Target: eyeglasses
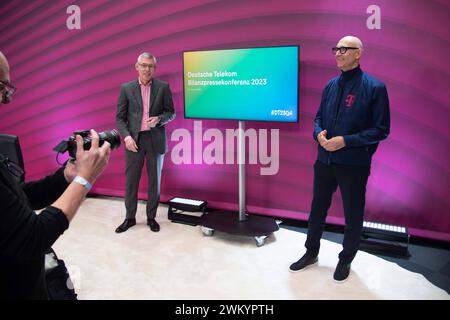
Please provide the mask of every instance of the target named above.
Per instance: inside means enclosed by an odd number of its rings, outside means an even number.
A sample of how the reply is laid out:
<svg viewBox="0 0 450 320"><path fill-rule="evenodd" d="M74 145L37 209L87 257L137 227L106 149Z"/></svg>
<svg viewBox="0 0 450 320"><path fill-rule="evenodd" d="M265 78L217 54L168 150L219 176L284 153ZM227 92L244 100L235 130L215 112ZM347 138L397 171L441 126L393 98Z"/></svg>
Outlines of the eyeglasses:
<svg viewBox="0 0 450 320"><path fill-rule="evenodd" d="M339 50L340 54L344 54L348 51L346 50L353 49L351 50L360 49L356 47L334 47L331 49L333 54L336 54L337 50L338 52Z"/></svg>
<svg viewBox="0 0 450 320"><path fill-rule="evenodd" d="M9 101L13 95L17 90L17 88L13 86L9 83L2 81L0 81L0 91L4 91L4 99L9 102Z"/></svg>
<svg viewBox="0 0 450 320"><path fill-rule="evenodd" d="M155 68L155 65L151 64L144 64L138 63L138 64L141 68L142 69L151 69Z"/></svg>

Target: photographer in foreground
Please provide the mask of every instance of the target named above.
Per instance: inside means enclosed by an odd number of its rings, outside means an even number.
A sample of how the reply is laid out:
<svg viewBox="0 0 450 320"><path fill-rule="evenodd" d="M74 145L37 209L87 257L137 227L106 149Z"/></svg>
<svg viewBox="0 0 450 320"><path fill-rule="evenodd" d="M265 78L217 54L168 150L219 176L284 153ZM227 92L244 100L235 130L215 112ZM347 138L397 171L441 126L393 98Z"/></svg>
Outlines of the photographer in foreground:
<svg viewBox="0 0 450 320"><path fill-rule="evenodd" d="M92 185L103 170L108 162L110 151L110 143L106 142L99 148L99 135L91 129L92 143L90 150L84 150L81 136L76 137L77 149L75 162L69 162L66 166L59 169L53 174L41 180L20 185L14 177L11 163L5 157L0 155L0 299L47 299L44 269L45 253L62 233L66 230ZM6 58L0 51L0 106L9 102L16 89L10 84L9 66ZM45 208L40 214L36 214L33 210Z"/></svg>

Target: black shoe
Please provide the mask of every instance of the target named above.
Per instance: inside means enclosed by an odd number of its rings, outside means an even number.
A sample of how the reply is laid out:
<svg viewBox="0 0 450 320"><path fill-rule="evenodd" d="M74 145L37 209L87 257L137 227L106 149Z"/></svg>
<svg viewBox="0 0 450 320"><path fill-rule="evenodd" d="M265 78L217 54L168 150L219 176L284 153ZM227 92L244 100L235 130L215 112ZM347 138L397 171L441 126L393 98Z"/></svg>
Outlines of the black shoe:
<svg viewBox="0 0 450 320"><path fill-rule="evenodd" d="M307 253L301 257L298 261L294 263L289 267L289 271L292 272L297 272L303 270L308 267L313 265L317 265L318 259L317 255L311 255Z"/></svg>
<svg viewBox="0 0 450 320"><path fill-rule="evenodd" d="M148 220L147 223L150 227L151 231L156 232L158 232L160 230L160 226L159 225L156 221L155 219L150 219L152 220Z"/></svg>
<svg viewBox="0 0 450 320"><path fill-rule="evenodd" d="M134 219L125 219L125 221L114 231L117 233L121 233L127 231L128 229L136 224L136 220Z"/></svg>
<svg viewBox="0 0 450 320"><path fill-rule="evenodd" d="M343 282L347 280L350 273L351 268L351 264L349 263L342 263L344 262L339 261L336 267L333 277L336 283L337 282L339 283Z"/></svg>

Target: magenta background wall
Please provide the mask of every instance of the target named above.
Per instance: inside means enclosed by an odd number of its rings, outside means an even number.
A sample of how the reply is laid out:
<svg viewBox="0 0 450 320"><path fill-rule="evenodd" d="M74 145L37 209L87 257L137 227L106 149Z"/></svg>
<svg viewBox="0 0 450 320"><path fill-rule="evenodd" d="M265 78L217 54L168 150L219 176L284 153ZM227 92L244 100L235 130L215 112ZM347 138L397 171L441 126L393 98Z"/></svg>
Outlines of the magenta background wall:
<svg viewBox="0 0 450 320"><path fill-rule="evenodd" d="M2 1L0 5L0 49L8 58L12 67L12 81L19 89L12 103L0 108L0 132L20 135L28 180L37 179L53 171L56 166L53 146L77 129L95 128L99 131L115 128L115 112L120 84L137 77L133 65L138 54L143 51L150 51L158 57L158 77L169 82L173 91L177 118L167 126L169 141L174 128L193 129L194 121L183 119L182 50L283 45L300 45L300 124L287 124L247 122L247 128L264 129L280 129L280 169L276 176L259 175L260 165L247 165L247 180L248 210L252 212L306 220L312 195L313 163L316 157L316 145L312 139L312 125L323 87L330 78L338 74L330 49L343 35L352 34L362 38L366 49L361 64L363 69L386 83L390 97L392 129L389 138L381 143L374 159L368 186L366 220L408 226L413 235L450 241L449 147L450 143L450 62L449 1L358 0L350 1L283 1L247 0L209 1L202 0L182 1ZM237 209L238 195L237 165L175 165L168 153L165 159L162 187L162 201L177 196L207 199L212 207ZM122 149L113 151L109 167L94 186L93 193L117 196L124 195L124 153ZM66 9L71 3L81 7L81 30L68 30ZM368 5L377 4L381 10L381 30L369 30L366 25ZM337 193L329 214L329 223L343 223L342 203ZM203 128L237 128L237 121L202 121ZM275 58L260 67L276 69L278 62ZM143 175L140 190L144 199L147 180Z"/></svg>

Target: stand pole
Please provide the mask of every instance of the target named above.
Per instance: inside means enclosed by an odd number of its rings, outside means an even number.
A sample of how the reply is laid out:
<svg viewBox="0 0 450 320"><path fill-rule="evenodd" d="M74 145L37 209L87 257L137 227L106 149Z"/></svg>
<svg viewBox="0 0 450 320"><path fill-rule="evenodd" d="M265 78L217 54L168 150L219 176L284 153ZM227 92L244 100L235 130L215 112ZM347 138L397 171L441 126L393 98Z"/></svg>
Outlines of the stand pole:
<svg viewBox="0 0 450 320"><path fill-rule="evenodd" d="M238 155L239 177L239 221L242 222L247 220L246 213L246 192L245 169L245 125L244 121L239 121L238 138Z"/></svg>
<svg viewBox="0 0 450 320"><path fill-rule="evenodd" d="M208 214L203 217L202 227L202 231L205 236L212 236L215 230L237 235L246 236L253 236L258 247L264 245L266 238L271 234L279 229L278 225L275 220L271 218L252 215L247 215L246 210L246 192L245 169L245 125L244 121L239 121L238 136L238 156L239 178L239 212L221 211Z"/></svg>

